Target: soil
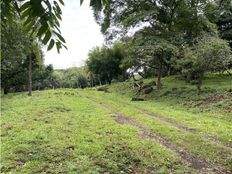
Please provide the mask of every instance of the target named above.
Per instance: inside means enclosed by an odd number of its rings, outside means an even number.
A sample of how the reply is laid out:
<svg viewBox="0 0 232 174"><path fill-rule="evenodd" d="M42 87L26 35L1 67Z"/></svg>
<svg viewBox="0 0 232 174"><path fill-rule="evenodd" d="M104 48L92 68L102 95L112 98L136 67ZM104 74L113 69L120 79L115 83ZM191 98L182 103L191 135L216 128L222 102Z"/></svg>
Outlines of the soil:
<svg viewBox="0 0 232 174"><path fill-rule="evenodd" d="M212 162L208 161L204 159L200 159L200 158L195 156L184 149L178 146L177 146L170 141L161 136L156 134L157 133L152 132L145 127L141 124L138 123L133 119L127 116L120 113L113 108L101 102L95 100L89 97L85 97L87 98L93 102L106 109L113 113L115 121L120 124L129 124L137 128L140 132L141 138L147 138L152 140L162 145L180 157L182 162L187 164L200 173L212 173L225 174L229 174L231 173L228 169L223 166L221 166ZM195 130L190 130L193 131Z"/></svg>

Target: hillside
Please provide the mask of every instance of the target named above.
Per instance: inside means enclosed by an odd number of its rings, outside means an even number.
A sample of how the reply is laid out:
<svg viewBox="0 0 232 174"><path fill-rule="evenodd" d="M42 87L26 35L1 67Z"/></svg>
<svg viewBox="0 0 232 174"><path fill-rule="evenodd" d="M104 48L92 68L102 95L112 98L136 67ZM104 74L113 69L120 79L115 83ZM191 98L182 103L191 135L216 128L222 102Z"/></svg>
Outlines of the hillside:
<svg viewBox="0 0 232 174"><path fill-rule="evenodd" d="M157 91L155 85L152 86L154 90L150 93L145 95L143 91L138 92L138 88L134 88L133 85L134 81L130 80L126 82L114 83L108 87L110 92L116 93L124 96L131 97L135 97L142 98L153 103L167 107L174 107L181 108L185 110L189 110L193 112L199 112L215 114L215 112L222 114L229 120L232 120L232 78L229 76L214 74L208 74L204 79L201 93L199 95L196 86L181 80L179 76L174 76L166 77L161 80L163 85L160 91ZM144 85L154 83L155 78L151 78L142 80Z"/></svg>
<svg viewBox="0 0 232 174"><path fill-rule="evenodd" d="M1 138L2 144L1 155L2 159L1 172L6 173L75 173L96 174L109 173L116 174L120 173L131 174L172 173L232 173L232 144L231 105L231 93L227 92L230 86L228 77L222 78L209 76L206 81L201 95L197 95L194 86L186 84L175 77L163 78L163 88L159 93L155 90L147 95L135 95L135 90L131 90L130 86L132 82L114 83L109 87L108 92L97 91L96 89L62 89L39 91L35 91L32 97L28 97L25 93L14 93L2 96L2 125ZM144 97L147 100L140 102L131 102L131 97ZM143 83L149 83L154 79L146 79ZM216 96L211 95L216 92Z"/></svg>

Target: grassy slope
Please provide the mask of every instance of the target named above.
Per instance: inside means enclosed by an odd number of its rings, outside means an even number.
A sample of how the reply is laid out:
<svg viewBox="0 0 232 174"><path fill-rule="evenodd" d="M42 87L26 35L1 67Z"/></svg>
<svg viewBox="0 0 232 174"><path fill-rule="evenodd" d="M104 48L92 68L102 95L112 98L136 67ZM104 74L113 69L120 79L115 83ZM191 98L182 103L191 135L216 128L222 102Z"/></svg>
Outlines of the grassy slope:
<svg viewBox="0 0 232 174"><path fill-rule="evenodd" d="M97 97L99 101L104 101L120 111L134 118L148 126L150 129L171 140L177 144L185 147L189 151L201 157L210 159L213 161L217 161L229 165L232 169L231 149L229 155L225 155L226 151L224 148L216 147L214 142L203 139L196 135L187 134L169 125L166 125L158 120L155 120L133 110L128 108L128 104L134 106L147 110L166 119L179 123L189 128L197 131L199 135L206 135L213 138L226 145L232 146L232 114L231 110L232 106L232 95L229 91L230 87L230 77L217 75L208 75L204 81L201 95L197 95L196 87L178 79L178 77L172 77L164 78L162 82L164 86L160 91L155 90L150 94L137 94L137 89L133 89L132 86L133 82L129 81L128 82L116 83L108 87L110 93L99 94L93 90L91 95ZM130 102L131 97L141 97L147 100L143 102ZM144 79L145 84L150 82L155 79Z"/></svg>
<svg viewBox="0 0 232 174"><path fill-rule="evenodd" d="M202 91L200 95L197 94L196 87L179 79L179 77L175 76L164 78L162 80L163 88L159 91L155 90L150 94L146 95L141 93L137 95L137 89L133 89L132 86L133 82L131 81L119 83L115 83L110 86L110 91L127 97L141 97L156 104L160 105L164 104L167 108L169 106L177 109L181 109L186 110L193 113L210 113L210 116L217 117L228 121L232 121L232 92L228 92L232 87L232 78L228 76L222 76L215 74L210 74L212 75L207 75L203 82ZM152 78L150 79L144 79L144 85L155 80Z"/></svg>
<svg viewBox="0 0 232 174"><path fill-rule="evenodd" d="M232 115L230 111L231 105L231 94L227 92L230 86L228 77L209 76L205 81L201 95L196 95L195 86L187 84L175 77L171 77L163 79L164 86L160 92L155 90L149 95L139 94L147 100L143 102L130 102L131 97L135 96L135 91L130 88L132 82L117 83L110 85L110 93L98 92L94 90L56 90L37 92L30 99L25 93L11 94L2 98L2 130L1 134L2 140L2 172L25 173L95 173L171 173L194 173L195 171L180 161L180 157L175 153L155 142L139 136L139 130L129 124L121 125L114 121L113 114L83 96L88 96L113 108L124 115L134 120L152 132L170 141L174 146L182 148L196 157L222 166L226 166L232 170L232 151L223 144L231 145L232 139ZM138 111L135 107L141 108L170 121L164 121ZM186 131L177 127L173 121L198 132L194 134L190 131ZM205 138L203 134L215 138L219 143L215 142L209 138ZM146 84L154 79L146 79Z"/></svg>
<svg viewBox="0 0 232 174"><path fill-rule="evenodd" d="M94 174L107 172L110 173L132 173L130 171L148 173L182 173L195 172L180 161L178 157L167 149L149 140L140 138L136 129L128 125L120 125L113 120L111 113L99 107L94 103L80 96L76 90L57 90L53 91L34 92L34 94L30 99L25 93L15 94L10 94L2 98L2 125L1 138L2 142L1 157L1 172L6 173L10 172L15 173L75 173Z"/></svg>
<svg viewBox="0 0 232 174"><path fill-rule="evenodd" d="M226 165L230 168L232 168L231 164L232 158L232 153L231 149L220 145L202 137L203 136L193 134L179 129L174 125L167 124L167 123L151 117L139 112L129 105L127 104L132 104L132 106L138 106L141 108L147 108L143 106L156 104L152 102L141 102L144 104L140 106L140 103L133 103L129 102L128 98L107 93L103 94L95 91L87 91L85 95L92 95L98 101L105 103L113 108L129 117L134 119L138 122L152 131L174 143L176 146L180 146L189 152L202 159L209 159L210 162L215 162L224 165ZM197 117L199 123L203 123L205 124L198 125L199 131L208 135L216 136L223 142L228 143L231 137L232 127L231 123L223 120L217 120L217 124L222 126L218 127L207 122L205 117L199 118L200 115L196 114L191 115ZM179 112L179 118L178 122L185 124L181 119L185 119L186 115L184 114L187 112ZM198 130L193 126L190 125L195 125L196 119L195 120L191 120L187 126L190 128ZM208 117L206 118L212 122L215 121ZM171 112L170 108L167 107L166 110ZM163 116L170 118L168 115ZM211 130L208 129L210 126ZM224 137L221 139L219 138Z"/></svg>
<svg viewBox="0 0 232 174"><path fill-rule="evenodd" d="M131 99L128 97L141 97L146 99L148 101L142 102L131 102L135 105L143 108L158 114L162 116L176 121L184 124L191 128L196 129L207 134L218 137L222 141L232 143L232 109L232 93L228 92L231 87L230 80L231 82L230 76L221 76L216 74L214 75L208 75L203 83L202 89L202 93L198 96L195 86L184 82L180 80L175 76L162 79L163 86L164 85L161 91L154 90L151 94L146 95L142 94L136 94L137 89L132 89L131 86L132 82L115 83L111 86L109 90L114 93L110 94L114 99L116 98L119 100L125 101L125 100L129 101ZM144 82L145 84L150 82L155 79L145 79ZM121 97L116 97L119 93Z"/></svg>

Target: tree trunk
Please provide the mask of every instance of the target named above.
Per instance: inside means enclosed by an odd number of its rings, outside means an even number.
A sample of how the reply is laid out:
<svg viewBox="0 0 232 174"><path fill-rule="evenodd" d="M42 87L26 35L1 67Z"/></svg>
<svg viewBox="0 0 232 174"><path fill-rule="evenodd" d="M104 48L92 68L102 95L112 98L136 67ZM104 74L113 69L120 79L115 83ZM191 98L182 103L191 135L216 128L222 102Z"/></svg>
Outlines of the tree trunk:
<svg viewBox="0 0 232 174"><path fill-rule="evenodd" d="M8 88L6 87L4 87L1 89L4 95L8 94Z"/></svg>
<svg viewBox="0 0 232 174"><path fill-rule="evenodd" d="M94 87L95 86L94 81L94 79L92 79L92 87Z"/></svg>
<svg viewBox="0 0 232 174"><path fill-rule="evenodd" d="M160 66L159 66L157 74L157 84L156 82L157 86L157 90L160 90L161 86L161 71L162 67Z"/></svg>
<svg viewBox="0 0 232 174"><path fill-rule="evenodd" d="M8 94L8 89L4 89L4 95Z"/></svg>
<svg viewBox="0 0 232 174"><path fill-rule="evenodd" d="M200 95L201 91L201 87L202 83L201 79L198 79L197 86L198 95Z"/></svg>
<svg viewBox="0 0 232 174"><path fill-rule="evenodd" d="M31 96L32 94L32 58L30 54L29 58L29 62L28 77L28 96Z"/></svg>
<svg viewBox="0 0 232 174"><path fill-rule="evenodd" d="M201 88L204 74L203 73L199 73L199 76L197 82L197 86L198 94L199 96L201 92Z"/></svg>

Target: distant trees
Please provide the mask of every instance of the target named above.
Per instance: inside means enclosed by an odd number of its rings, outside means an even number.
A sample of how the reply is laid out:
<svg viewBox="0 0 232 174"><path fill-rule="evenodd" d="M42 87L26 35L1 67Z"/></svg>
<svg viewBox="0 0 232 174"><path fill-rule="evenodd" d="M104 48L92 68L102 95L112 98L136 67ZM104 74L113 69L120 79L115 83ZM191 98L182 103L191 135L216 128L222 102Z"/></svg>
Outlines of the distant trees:
<svg viewBox="0 0 232 174"><path fill-rule="evenodd" d="M72 67L74 68L69 68L65 70L61 70L60 73L62 73L61 83L60 81L60 83L62 87L69 88L77 88L79 87L84 88L88 86L87 81L86 74L84 74L84 72L80 69L82 68L78 68Z"/></svg>
<svg viewBox="0 0 232 174"><path fill-rule="evenodd" d="M37 41L32 39L23 29L22 24L17 20L8 25L4 26L1 31L1 39L2 37L1 44L1 88L6 95L10 91L8 90L15 91L24 91L28 88L28 94L31 95L32 93L32 89L35 85L31 82L36 82L41 81L40 82L49 77L49 74L44 71L51 66L45 66L43 63L43 56L40 45ZM51 72L54 69L51 67ZM45 73L47 75L41 75Z"/></svg>
<svg viewBox="0 0 232 174"><path fill-rule="evenodd" d="M120 66L121 62L124 57L122 48L121 48L120 44L115 44L112 48L102 47L103 48L97 47L90 51L89 56L86 62L87 67L89 71L93 73L96 79L95 81L99 81L102 84L106 83L111 84L112 80L114 79L125 78L125 76L126 72Z"/></svg>

